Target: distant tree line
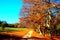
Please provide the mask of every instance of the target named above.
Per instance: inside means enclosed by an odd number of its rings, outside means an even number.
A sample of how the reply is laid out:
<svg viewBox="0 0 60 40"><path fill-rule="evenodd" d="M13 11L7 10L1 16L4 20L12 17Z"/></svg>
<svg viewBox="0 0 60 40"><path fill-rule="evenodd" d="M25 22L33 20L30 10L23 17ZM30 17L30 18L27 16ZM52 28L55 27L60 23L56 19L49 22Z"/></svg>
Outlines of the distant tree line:
<svg viewBox="0 0 60 40"><path fill-rule="evenodd" d="M16 25L14 24L9 24L5 21L0 21L0 27L16 27Z"/></svg>

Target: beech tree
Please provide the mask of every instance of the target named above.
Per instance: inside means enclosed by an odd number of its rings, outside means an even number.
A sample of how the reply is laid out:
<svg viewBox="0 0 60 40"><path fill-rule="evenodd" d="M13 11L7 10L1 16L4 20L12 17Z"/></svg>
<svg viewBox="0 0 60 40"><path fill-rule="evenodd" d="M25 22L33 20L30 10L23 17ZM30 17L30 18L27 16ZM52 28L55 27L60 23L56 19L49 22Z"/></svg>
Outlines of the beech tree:
<svg viewBox="0 0 60 40"><path fill-rule="evenodd" d="M57 18L53 17L53 13L51 9L54 8L56 8L56 4L52 2L49 1L51 0L23 0L23 6L20 13L21 18L20 19L20 23L21 25L29 28L33 28L35 30L39 32L41 31L45 31L46 26L48 28L50 28L54 26L54 23L56 19Z"/></svg>

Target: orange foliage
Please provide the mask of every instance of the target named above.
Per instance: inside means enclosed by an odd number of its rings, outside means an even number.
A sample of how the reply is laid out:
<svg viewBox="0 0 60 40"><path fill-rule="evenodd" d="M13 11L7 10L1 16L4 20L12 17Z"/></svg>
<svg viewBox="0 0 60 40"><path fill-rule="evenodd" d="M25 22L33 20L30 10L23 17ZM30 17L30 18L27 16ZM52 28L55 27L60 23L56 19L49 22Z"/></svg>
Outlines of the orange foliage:
<svg viewBox="0 0 60 40"><path fill-rule="evenodd" d="M22 25L22 26L29 27L36 29L38 26L39 24L42 29L43 31L44 29L44 28L46 25L47 16L46 18L47 14L52 15L52 12L48 12L49 9L52 8L56 7L56 4L52 2L48 3L48 2L45 1L47 0L23 0L23 2L24 4L20 14L22 14L23 18L22 16L20 19L22 22L21 21ZM55 20L55 18L52 18L50 21L53 21L51 23L53 24L50 25L54 25L56 23L53 23L54 21L51 20L54 19Z"/></svg>
<svg viewBox="0 0 60 40"><path fill-rule="evenodd" d="M23 22L24 20L24 18L20 18L20 21Z"/></svg>

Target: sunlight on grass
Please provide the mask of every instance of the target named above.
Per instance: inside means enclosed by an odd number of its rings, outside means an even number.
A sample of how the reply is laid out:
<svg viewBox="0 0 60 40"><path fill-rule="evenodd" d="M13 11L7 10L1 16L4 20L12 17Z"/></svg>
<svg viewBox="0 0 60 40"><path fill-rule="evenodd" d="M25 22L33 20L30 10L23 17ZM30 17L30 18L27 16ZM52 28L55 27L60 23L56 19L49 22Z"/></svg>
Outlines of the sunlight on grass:
<svg viewBox="0 0 60 40"><path fill-rule="evenodd" d="M20 30L25 30L27 28L12 28L6 27L5 30L17 30L15 31Z"/></svg>
<svg viewBox="0 0 60 40"><path fill-rule="evenodd" d="M1 32L2 28L0 25L0 30Z"/></svg>
<svg viewBox="0 0 60 40"><path fill-rule="evenodd" d="M28 28L17 28L5 27L5 31L19 31L27 29ZM2 31L2 27L0 27L0 31Z"/></svg>
<svg viewBox="0 0 60 40"><path fill-rule="evenodd" d="M60 28L60 24L58 25L57 26L57 30L59 30Z"/></svg>

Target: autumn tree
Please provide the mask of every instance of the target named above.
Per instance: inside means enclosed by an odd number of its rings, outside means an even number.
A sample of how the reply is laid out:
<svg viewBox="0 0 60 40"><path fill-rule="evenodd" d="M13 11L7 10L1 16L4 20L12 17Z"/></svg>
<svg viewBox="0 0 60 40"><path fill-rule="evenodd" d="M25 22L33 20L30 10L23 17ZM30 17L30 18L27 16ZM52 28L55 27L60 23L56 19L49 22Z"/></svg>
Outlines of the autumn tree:
<svg viewBox="0 0 60 40"><path fill-rule="evenodd" d="M51 28L49 27L54 26L50 23L52 22L53 23L55 19L52 14L54 13L51 11L51 9L56 7L56 4L52 2L49 1L51 0L23 0L23 6L21 10L20 17L21 15L20 22L21 25L26 27L35 29L35 30L39 32L42 31L42 32L45 31L45 27ZM51 20L54 19L53 21ZM36 30L36 29L37 29L38 30Z"/></svg>

